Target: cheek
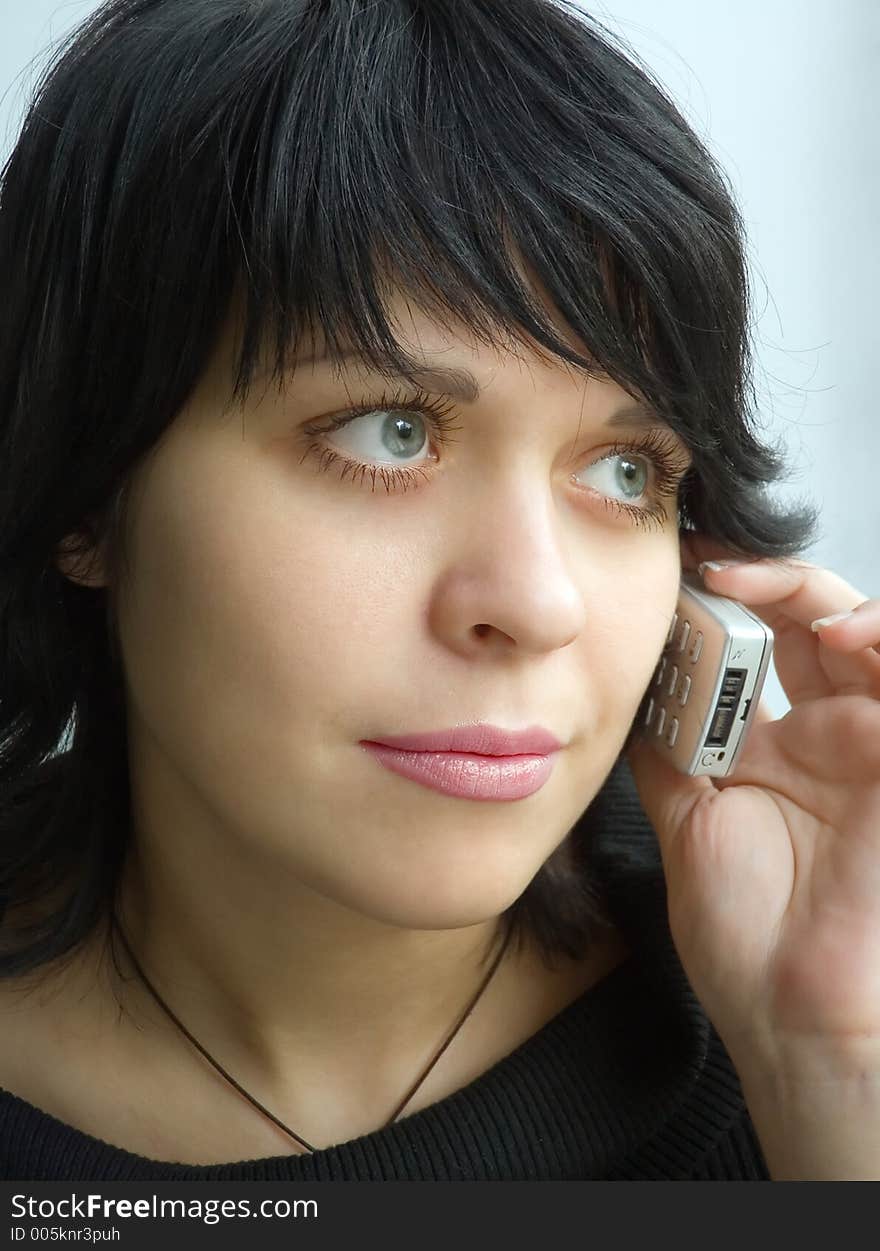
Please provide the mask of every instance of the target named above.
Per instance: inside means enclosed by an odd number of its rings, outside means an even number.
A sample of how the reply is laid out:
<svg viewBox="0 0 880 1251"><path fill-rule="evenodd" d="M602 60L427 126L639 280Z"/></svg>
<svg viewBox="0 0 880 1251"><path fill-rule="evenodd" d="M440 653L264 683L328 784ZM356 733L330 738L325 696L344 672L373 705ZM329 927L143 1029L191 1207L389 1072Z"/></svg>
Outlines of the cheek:
<svg viewBox="0 0 880 1251"><path fill-rule="evenodd" d="M649 561L633 560L622 579L619 571L605 583L604 604L598 604L591 593L585 596L585 618L593 618L586 630L583 646L590 654L584 661L585 672L597 674L602 689L596 692L596 703L606 717L623 729L625 719L632 717L653 675L664 646L677 598L680 573L676 549L655 549Z"/></svg>
<svg viewBox="0 0 880 1251"><path fill-rule="evenodd" d="M300 739L305 731L337 725L356 742L365 715L375 715L376 688L404 692L406 680L395 657L394 640L401 637L401 621L406 620L407 555L315 509L312 498L298 499L290 489L227 459L188 470L180 456L162 473L156 472L143 496L134 527L134 584L120 608L121 642L135 702L144 721L183 742L213 740L227 758L255 744L262 753Z"/></svg>
<svg viewBox="0 0 880 1251"><path fill-rule="evenodd" d="M675 554L657 551L653 560L634 566L623 588L615 587L620 633L630 651L635 665L640 668L655 663L664 645L670 622L677 600L680 572Z"/></svg>

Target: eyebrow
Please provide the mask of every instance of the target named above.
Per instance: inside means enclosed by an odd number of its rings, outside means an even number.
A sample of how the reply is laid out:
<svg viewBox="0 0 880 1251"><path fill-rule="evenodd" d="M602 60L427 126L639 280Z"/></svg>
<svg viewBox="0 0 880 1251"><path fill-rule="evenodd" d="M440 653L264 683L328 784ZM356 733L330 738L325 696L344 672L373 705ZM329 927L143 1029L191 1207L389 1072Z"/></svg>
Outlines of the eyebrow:
<svg viewBox="0 0 880 1251"><path fill-rule="evenodd" d="M468 404L476 403L482 392L476 377L468 369L457 367L444 367L425 363L411 365L409 371L414 381L433 394L446 394ZM611 414L603 424L606 428L623 427L638 429L660 429L672 432L671 426L648 405L639 401L634 401ZM367 372L377 371L364 360L362 353L355 349L346 349L337 357L339 361L356 360L362 363ZM298 363L314 366L325 362L330 358L325 350L315 354L299 358Z"/></svg>

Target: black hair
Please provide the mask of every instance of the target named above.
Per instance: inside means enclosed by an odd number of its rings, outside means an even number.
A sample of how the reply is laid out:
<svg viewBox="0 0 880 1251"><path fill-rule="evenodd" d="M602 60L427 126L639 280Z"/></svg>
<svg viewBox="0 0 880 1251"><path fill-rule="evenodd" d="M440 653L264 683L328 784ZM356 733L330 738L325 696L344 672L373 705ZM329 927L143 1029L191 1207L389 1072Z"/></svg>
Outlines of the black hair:
<svg viewBox="0 0 880 1251"><path fill-rule="evenodd" d="M783 453L757 438L744 232L732 190L709 151L631 49L570 0L108 0L71 34L40 78L0 183L0 640L0 902L8 907L0 933L0 976L19 976L72 953L107 918L131 833L125 698L116 631L115 598L126 571L126 519L130 477L176 417L201 376L237 294L245 312L233 397L244 402L266 343L279 380L290 370L300 341L322 335L334 363L348 341L376 368L406 377L410 361L386 321L387 280L404 290L442 324L450 312L487 345L537 344L559 365L610 378L654 407L694 452L679 491L679 522L746 556L793 556L813 540L818 510L805 504L784 510L765 491L784 474ZM589 880L589 808L505 916L519 937L531 932L547 955L584 952L603 914L601 897ZM108 587L88 587L58 571L58 552L86 555L100 549L111 575ZM523 260L590 354L581 356L563 341L523 273Z"/></svg>

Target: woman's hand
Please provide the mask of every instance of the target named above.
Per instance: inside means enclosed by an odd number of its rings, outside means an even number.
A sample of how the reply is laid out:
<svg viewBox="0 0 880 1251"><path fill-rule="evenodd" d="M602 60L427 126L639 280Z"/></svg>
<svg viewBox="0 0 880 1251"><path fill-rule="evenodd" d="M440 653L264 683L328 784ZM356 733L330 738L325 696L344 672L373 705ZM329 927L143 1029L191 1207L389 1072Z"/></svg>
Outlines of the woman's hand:
<svg viewBox="0 0 880 1251"><path fill-rule="evenodd" d="M774 663L792 709L778 720L761 704L732 776L721 779L681 776L644 743L636 742L627 755L645 811L657 832L668 890L670 928L684 970L734 1062L772 1175L880 1179L880 600L868 598L834 573L798 559L750 561L703 577L708 590L744 603L775 631ZM701 560L726 558L717 544L690 535L682 538L682 566L693 570ZM852 617L812 632L813 620L853 609Z"/></svg>

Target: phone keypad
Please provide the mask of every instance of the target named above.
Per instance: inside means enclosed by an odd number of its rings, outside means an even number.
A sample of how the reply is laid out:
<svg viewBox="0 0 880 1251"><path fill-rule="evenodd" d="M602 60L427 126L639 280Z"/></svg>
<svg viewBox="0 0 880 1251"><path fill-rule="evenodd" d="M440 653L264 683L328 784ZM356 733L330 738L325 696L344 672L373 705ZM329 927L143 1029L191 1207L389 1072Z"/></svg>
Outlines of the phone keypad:
<svg viewBox="0 0 880 1251"><path fill-rule="evenodd" d="M662 735L666 724L667 712L666 708L662 705L658 709L654 731L657 736ZM667 745L671 747L675 744L679 728L679 719L673 716L670 720L669 729L666 738ZM644 724L649 729L654 715L655 700L651 696L646 712Z"/></svg>
<svg viewBox="0 0 880 1251"><path fill-rule="evenodd" d="M686 619L682 621L675 611L667 634L664 652L657 667L654 687L661 688L660 695L677 696L679 705L683 707L687 704L693 681L689 674L681 674L678 663L670 663L669 649L680 623L681 629L671 650L683 653L688 646L691 632L691 622ZM655 735L659 737L666 731L666 745L673 747L677 739L679 728L679 719L668 714L667 709L662 703L658 707L656 697L650 696L643 724L647 729L653 727ZM704 639L702 631L698 630L686 657L691 664L696 664L702 654ZM667 715L670 722L667 729Z"/></svg>

